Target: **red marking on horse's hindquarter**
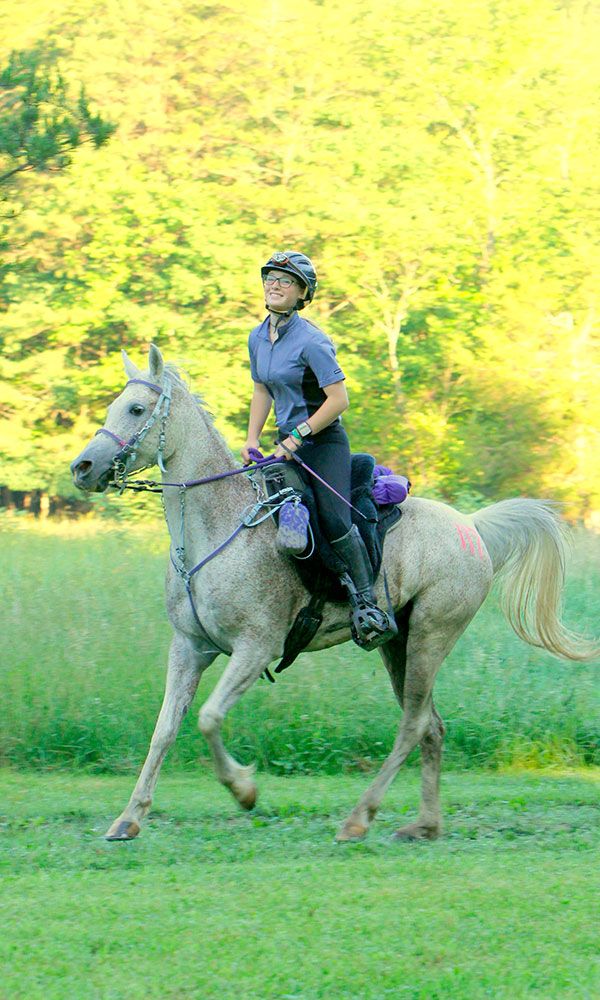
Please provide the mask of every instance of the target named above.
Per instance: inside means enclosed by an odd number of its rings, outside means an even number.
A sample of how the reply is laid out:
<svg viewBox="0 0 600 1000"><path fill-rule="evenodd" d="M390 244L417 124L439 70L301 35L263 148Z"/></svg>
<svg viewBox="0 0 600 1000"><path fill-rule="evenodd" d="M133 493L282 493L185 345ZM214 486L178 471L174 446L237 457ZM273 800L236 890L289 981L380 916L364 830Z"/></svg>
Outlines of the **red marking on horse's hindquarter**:
<svg viewBox="0 0 600 1000"><path fill-rule="evenodd" d="M466 542L461 527L458 523L454 523L456 528L461 542L461 546L464 551L466 548Z"/></svg>
<svg viewBox="0 0 600 1000"><path fill-rule="evenodd" d="M460 540L462 549L466 551L468 542L470 554L475 556L475 541L477 545L477 554L480 559L484 559L484 555L480 537L473 527L455 522L455 526L457 530Z"/></svg>

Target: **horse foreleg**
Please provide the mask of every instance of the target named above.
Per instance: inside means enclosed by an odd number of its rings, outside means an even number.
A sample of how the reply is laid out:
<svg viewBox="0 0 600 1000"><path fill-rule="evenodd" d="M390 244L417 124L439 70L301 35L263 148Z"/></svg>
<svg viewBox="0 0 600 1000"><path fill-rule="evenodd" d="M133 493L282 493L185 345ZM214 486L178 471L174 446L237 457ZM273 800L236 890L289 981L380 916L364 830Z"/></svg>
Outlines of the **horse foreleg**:
<svg viewBox="0 0 600 1000"><path fill-rule="evenodd" d="M113 822L106 835L107 840L130 840L138 835L143 820L151 806L154 790L162 763L169 748L175 739L182 720L187 712L196 692L201 674L217 655L213 651L204 653L195 648L186 636L176 633L170 647L165 693L162 706L155 727L147 757L128 804L122 814Z"/></svg>
<svg viewBox="0 0 600 1000"><path fill-rule="evenodd" d="M221 727L226 714L246 691L259 677L267 665L264 654L259 655L249 646L234 651L227 666L215 688L201 709L199 715L199 726L209 745L218 780L229 789L242 808L249 810L254 807L257 797L257 790L253 777L255 769L253 765L243 766L228 753L224 745L221 734Z"/></svg>

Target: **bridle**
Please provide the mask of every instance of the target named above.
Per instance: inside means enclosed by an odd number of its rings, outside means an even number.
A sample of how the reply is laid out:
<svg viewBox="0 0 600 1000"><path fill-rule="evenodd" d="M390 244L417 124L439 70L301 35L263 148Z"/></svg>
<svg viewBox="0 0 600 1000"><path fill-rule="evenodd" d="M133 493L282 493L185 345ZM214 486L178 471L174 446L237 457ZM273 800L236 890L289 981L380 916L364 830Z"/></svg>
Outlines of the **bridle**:
<svg viewBox="0 0 600 1000"><path fill-rule="evenodd" d="M143 427L127 441L105 428L98 429L94 435L106 434L120 446L120 450L114 457L110 467L115 473L114 478L108 485L118 489L122 492L126 489L163 493L163 487L176 487L183 491L195 486L207 484L239 474L253 472L267 465L281 461L273 455L256 459L247 465L210 476L183 482L158 482L151 480L134 480L131 484L126 481L131 464L135 461L138 444L144 439L158 418L162 417L156 461L162 473L166 476L164 453L166 422L169 415L171 403L171 382L165 374L163 387L139 378L130 379L126 384L125 388L131 384L141 384L158 393L159 397L153 410ZM281 442L277 441L289 455L293 459L303 468L359 515L366 519L365 515L335 489Z"/></svg>
<svg viewBox="0 0 600 1000"><path fill-rule="evenodd" d="M128 471L136 458L138 445L142 442L157 420L161 417L158 449L156 459L158 465L162 473L166 474L164 454L166 423L170 411L172 387L170 379L165 374L162 386L150 382L139 378L130 379L125 385L125 389L132 384L141 384L151 389L158 394L158 399L152 412L143 427L127 441L105 428L100 428L95 435L104 434L110 437L120 446L120 450L113 459L112 466L115 476L112 485L121 485L121 489L125 488Z"/></svg>
<svg viewBox="0 0 600 1000"><path fill-rule="evenodd" d="M99 428L94 435L105 434L121 446L110 465L115 474L114 478L108 485L123 491L129 489L138 492L161 492L164 486L184 489L213 482L235 475L252 472L264 466L280 460L270 456L253 461L249 465L198 479L184 482L158 482L151 480L132 480L130 484L126 478L137 455L137 447L146 436L159 417L161 417L158 448L155 462L150 462L149 465L157 463L163 475L167 474L164 454L166 423L170 412L172 388L169 378L165 374L163 386L139 378L129 379L124 388L132 384L141 384L153 390L159 397L152 412L143 427L127 441L106 428Z"/></svg>

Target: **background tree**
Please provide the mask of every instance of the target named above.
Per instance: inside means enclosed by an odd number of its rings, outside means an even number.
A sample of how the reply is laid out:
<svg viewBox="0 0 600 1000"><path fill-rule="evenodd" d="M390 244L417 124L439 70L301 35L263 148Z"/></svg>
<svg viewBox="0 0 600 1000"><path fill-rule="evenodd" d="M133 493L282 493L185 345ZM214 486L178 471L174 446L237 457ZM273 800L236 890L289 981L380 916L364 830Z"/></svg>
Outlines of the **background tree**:
<svg viewBox="0 0 600 1000"><path fill-rule="evenodd" d="M12 265L11 237L17 228L12 224L24 209L26 197L17 184L19 176L25 172L55 174L67 168L72 161L73 151L87 142L97 149L104 145L115 131L116 126L92 110L84 87L80 85L78 96L74 97L59 67L59 52L51 44L26 51L12 52L5 67L0 72L0 201L0 309L11 296L7 286L17 284L19 274ZM25 348L4 370L5 379L0 387L0 412L11 413L19 404L26 407L35 424L42 421L46 411L45 384L37 384L32 369L38 369L40 358ZM51 483L53 469L52 452L46 459L38 450L32 462L29 429L11 421L13 456L13 475L2 477L7 481L26 482L26 489L42 489ZM64 408L54 410L55 426L69 424L67 396ZM41 364L40 379L52 379L52 368Z"/></svg>
<svg viewBox="0 0 600 1000"><path fill-rule="evenodd" d="M101 115L120 121L112 141L92 153L90 142L78 150L67 173L30 173L27 204L13 225L0 309L5 389L0 416L3 479L15 485L36 480L55 493L69 491L67 460L93 428L122 379L117 350L123 345L136 354L155 338L169 356L183 360L234 448L243 441L250 390L246 349L247 331L261 316L258 266L273 247L300 246L316 258L321 284L310 314L340 346L353 402L346 418L355 445L410 473L416 489L461 502L529 492L563 497L575 518L600 508L599 410L594 388L600 355L593 209L598 105L597 12L582 0L540 8L534 0L518 0L508 8L443 0L433 7L417 0L399 5L391 0L300 0L292 7L282 1L230 0L227 5L187 0L133 0L98 11L91 0L53 4L51 33L47 31L48 0L33 0L36 16L7 0L14 49L60 40L63 83L93 91Z"/></svg>
<svg viewBox="0 0 600 1000"><path fill-rule="evenodd" d="M85 89L81 87L77 99L71 97L64 78L57 66L57 53L47 49L38 49L27 52L12 52L6 67L0 71L0 183L5 184L18 173L30 170L56 171L65 168L71 161L72 151L85 142L91 142L97 148L104 144L115 131L115 126L98 115L91 112Z"/></svg>

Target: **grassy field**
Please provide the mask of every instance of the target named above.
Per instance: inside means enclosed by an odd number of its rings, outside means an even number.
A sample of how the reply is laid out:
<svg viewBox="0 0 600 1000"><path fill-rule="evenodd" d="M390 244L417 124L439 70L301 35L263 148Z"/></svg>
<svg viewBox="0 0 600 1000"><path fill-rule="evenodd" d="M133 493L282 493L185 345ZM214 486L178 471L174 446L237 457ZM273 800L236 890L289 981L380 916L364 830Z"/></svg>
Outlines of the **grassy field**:
<svg viewBox="0 0 600 1000"><path fill-rule="evenodd" d="M105 530L97 523L32 530L6 520L0 531L0 565L3 653L1 671L3 710L0 716L0 762L45 767L82 764L100 771L125 772L142 764L161 700L170 632L164 608L163 581L167 540L166 528ZM445 664L438 679L436 701L448 727L445 767L456 768L513 764L571 766L600 762L598 665L563 663L518 641L501 616L492 594ZM393 739L399 715L378 653L366 654L350 643L331 651L303 656L272 686L260 681L231 714L226 723L226 742L236 755L274 773L332 773L368 769L385 755ZM600 537L580 533L569 569L565 616L568 624L589 634L600 632ZM196 711L191 711L168 760L167 767L195 766L206 757L206 746L196 727ZM197 695L196 709L217 678L225 658L219 658Z"/></svg>
<svg viewBox="0 0 600 1000"><path fill-rule="evenodd" d="M262 777L257 813L242 815L223 789L205 775L163 775L152 815L137 841L110 845L100 837L129 794L132 779L118 776L0 771L0 911L0 997L4 1000L271 1000L383 1000L388 997L412 1000L522 1000L595 1000L600 993L594 875L599 847L597 770L567 774L450 774L442 782L447 833L436 843L407 845L389 840L392 830L416 808L417 775L407 771L394 783L367 843L335 846L333 833L364 787L365 775Z"/></svg>

